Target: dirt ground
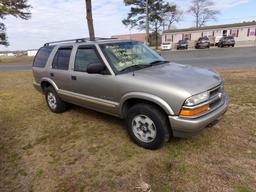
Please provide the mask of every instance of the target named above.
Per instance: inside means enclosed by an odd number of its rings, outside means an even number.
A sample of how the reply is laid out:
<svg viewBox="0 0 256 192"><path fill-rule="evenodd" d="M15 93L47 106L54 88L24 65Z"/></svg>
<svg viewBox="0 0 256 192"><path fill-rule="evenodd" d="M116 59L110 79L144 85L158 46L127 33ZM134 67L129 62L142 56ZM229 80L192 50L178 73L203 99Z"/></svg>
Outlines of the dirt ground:
<svg viewBox="0 0 256 192"><path fill-rule="evenodd" d="M201 135L187 139L173 139L159 150L153 151L142 149L131 142L124 128L122 120L96 112L78 107L73 107L63 114L53 114L48 110L43 96L34 90L32 86L32 74L28 72L18 72L0 73L0 191L6 192L13 191L21 192L34 191L50 192L55 191L71 192L82 191L102 191L106 192L121 191L142 191L143 184L150 186L152 192L178 191L203 192L209 191L214 192L251 192L256 191L256 125L255 121L256 111L256 69L217 69L225 77L225 87L230 97L230 108L221 121L213 127L205 130Z"/></svg>

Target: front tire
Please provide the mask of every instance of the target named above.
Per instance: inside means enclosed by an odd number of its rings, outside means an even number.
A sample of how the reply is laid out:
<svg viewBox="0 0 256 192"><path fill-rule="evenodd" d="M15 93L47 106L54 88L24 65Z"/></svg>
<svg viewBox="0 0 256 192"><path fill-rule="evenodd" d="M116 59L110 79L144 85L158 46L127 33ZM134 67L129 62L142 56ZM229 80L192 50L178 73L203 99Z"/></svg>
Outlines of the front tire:
<svg viewBox="0 0 256 192"><path fill-rule="evenodd" d="M48 106L51 111L55 113L61 113L65 111L66 111L67 107L67 104L63 101L61 99L58 95L54 88L52 86L45 88L45 98Z"/></svg>
<svg viewBox="0 0 256 192"><path fill-rule="evenodd" d="M149 149L157 149L161 147L165 142L169 140L169 135L170 137L169 130L169 124L167 118L167 116L157 107L153 105L147 104L137 104L129 109L127 114L126 123L127 128L130 138L138 145L144 148Z"/></svg>

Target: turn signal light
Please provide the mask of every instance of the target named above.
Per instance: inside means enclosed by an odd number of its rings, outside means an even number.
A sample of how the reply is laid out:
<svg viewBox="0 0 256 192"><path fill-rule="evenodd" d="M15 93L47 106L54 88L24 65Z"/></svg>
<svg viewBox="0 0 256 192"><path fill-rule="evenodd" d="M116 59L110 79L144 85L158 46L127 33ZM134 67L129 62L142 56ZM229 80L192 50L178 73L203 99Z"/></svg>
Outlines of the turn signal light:
<svg viewBox="0 0 256 192"><path fill-rule="evenodd" d="M204 106L194 109L182 109L180 113L180 115L189 117L190 116L195 116L207 111L208 111L209 107L209 105L204 105Z"/></svg>

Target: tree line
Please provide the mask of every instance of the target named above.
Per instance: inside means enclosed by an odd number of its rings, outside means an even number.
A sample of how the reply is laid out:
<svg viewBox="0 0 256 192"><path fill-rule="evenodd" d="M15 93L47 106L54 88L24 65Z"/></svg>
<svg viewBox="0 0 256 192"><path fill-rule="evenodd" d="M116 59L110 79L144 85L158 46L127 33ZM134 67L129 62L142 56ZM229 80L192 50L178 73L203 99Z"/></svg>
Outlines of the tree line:
<svg viewBox="0 0 256 192"><path fill-rule="evenodd" d="M147 43L149 39L149 33L155 37L156 42L158 42L159 31L166 29L172 29L176 23L182 22L183 18L184 12L180 9L174 3L170 3L164 0L123 0L124 5L130 7L130 10L126 18L122 20L123 24L131 29L135 28L138 30L146 30L147 34ZM27 0L0 0L0 44L7 46L9 45L7 38L6 31L6 27L4 23L5 18L9 15L26 20L30 18L31 14L30 9L33 8L29 5ZM185 12L189 14L194 18L195 25L196 29L206 25L208 21L216 19L216 15L220 12L213 8L215 3L211 0L191 0L190 4ZM93 23L92 4L92 0L85 0L86 10L86 15L90 39L93 40L95 39L95 35Z"/></svg>

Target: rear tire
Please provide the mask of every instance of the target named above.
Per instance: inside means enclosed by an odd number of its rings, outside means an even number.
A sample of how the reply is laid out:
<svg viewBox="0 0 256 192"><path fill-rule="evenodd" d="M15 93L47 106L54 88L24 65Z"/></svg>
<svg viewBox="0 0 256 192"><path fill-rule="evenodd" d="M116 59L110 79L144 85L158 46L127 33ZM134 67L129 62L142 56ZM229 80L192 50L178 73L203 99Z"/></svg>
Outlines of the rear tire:
<svg viewBox="0 0 256 192"><path fill-rule="evenodd" d="M65 111L66 111L67 107L67 104L63 101L61 99L58 95L54 88L51 86L49 87L47 87L44 92L45 92L45 98L48 106L51 111L55 113L61 113Z"/></svg>
<svg viewBox="0 0 256 192"><path fill-rule="evenodd" d="M169 131L170 131L169 123L168 122L167 117L159 108L155 106L150 104L146 104L142 103L143 104L138 104L132 107L128 110L126 121L126 125L130 138L138 145L144 148L149 149L157 149L161 147L165 142L169 140L170 135Z"/></svg>

